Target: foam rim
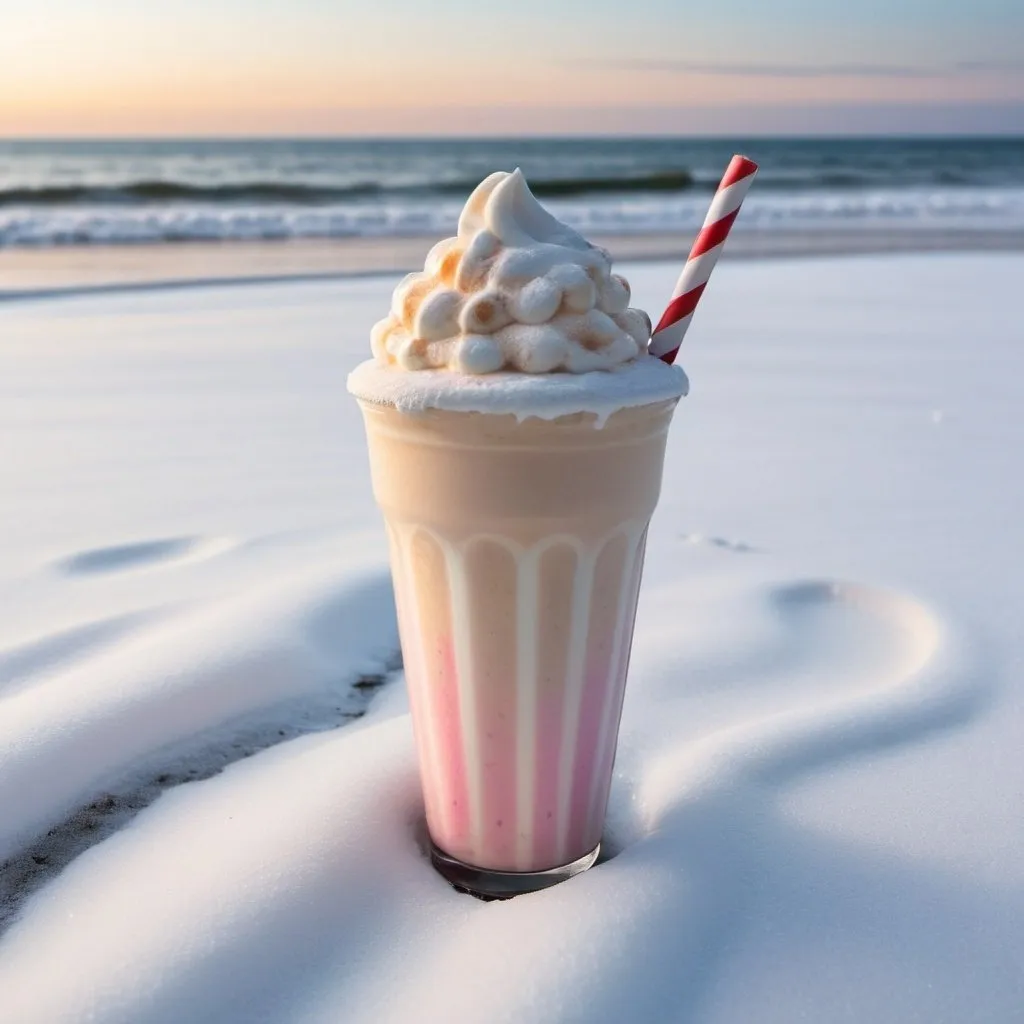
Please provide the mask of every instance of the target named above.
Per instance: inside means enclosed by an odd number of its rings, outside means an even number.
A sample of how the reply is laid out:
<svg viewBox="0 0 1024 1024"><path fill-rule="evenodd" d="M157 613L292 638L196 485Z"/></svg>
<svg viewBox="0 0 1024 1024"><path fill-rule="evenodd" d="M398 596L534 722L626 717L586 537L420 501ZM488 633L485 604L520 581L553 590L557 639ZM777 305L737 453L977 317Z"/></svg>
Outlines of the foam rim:
<svg viewBox="0 0 1024 1024"><path fill-rule="evenodd" d="M408 371L385 368L371 358L351 371L347 381L348 391L360 400L371 404L392 406L402 413L416 414L430 409L503 415L513 414L519 421L530 418L550 419L581 412L595 414L599 427L617 410L685 396L689 389L688 378L680 366L667 364L654 356L645 356L617 367L580 374L568 373L527 374L516 372L470 375L441 369Z"/></svg>

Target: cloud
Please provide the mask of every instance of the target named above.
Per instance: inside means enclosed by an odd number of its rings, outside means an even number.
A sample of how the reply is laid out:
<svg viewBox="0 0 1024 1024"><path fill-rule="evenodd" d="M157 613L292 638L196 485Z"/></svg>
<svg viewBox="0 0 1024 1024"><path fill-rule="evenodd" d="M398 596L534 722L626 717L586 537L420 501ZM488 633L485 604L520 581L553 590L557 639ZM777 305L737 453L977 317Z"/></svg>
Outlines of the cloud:
<svg viewBox="0 0 1024 1024"><path fill-rule="evenodd" d="M958 62L955 66L957 70L968 72L1015 72L1024 71L1024 59L1019 60L983 60Z"/></svg>
<svg viewBox="0 0 1024 1024"><path fill-rule="evenodd" d="M604 69L723 76L735 76L808 79L844 77L875 78L907 78L918 79L947 77L951 75L985 72L1011 72L1024 71L1024 60L994 60L964 61L945 66L884 65L880 64L842 63L816 65L731 62L717 63L683 60L666 60L635 58L600 60L596 65ZM578 61L575 65L585 63L593 68L594 61Z"/></svg>
<svg viewBox="0 0 1024 1024"><path fill-rule="evenodd" d="M716 63L682 60L627 59L602 60L599 66L610 69L668 72L693 74L787 78L858 77L886 77L919 78L933 77L947 73L944 69L925 68L906 65L842 64L819 65L743 63Z"/></svg>

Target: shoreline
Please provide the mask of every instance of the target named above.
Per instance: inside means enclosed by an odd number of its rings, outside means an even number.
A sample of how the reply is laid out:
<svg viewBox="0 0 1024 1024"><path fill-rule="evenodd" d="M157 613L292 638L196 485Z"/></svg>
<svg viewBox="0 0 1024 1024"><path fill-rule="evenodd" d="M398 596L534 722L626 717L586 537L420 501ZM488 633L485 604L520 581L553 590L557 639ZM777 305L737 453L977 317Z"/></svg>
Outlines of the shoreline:
<svg viewBox="0 0 1024 1024"><path fill-rule="evenodd" d="M434 237L391 237L243 242L189 242L160 245L106 245L0 249L0 300L53 297L83 292L222 284L264 283L285 280L348 278L401 273L419 269ZM866 228L839 233L796 231L734 233L723 258L733 260L800 258L909 253L1024 251L1024 230L899 230ZM672 235L596 236L594 242L609 249L617 262L645 262L686 258L692 238Z"/></svg>

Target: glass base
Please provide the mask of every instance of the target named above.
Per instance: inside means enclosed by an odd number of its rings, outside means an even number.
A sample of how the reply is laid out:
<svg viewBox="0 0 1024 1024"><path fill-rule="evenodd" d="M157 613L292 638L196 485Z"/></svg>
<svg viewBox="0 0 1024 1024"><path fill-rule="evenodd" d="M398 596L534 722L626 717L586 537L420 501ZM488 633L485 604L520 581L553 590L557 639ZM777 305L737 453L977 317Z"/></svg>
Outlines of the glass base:
<svg viewBox="0 0 1024 1024"><path fill-rule="evenodd" d="M432 862L436 870L456 888L483 899L506 899L544 889L564 881L590 868L597 859L601 848L599 843L591 851L569 864L537 872L506 872L472 866L453 858L431 842L430 849Z"/></svg>

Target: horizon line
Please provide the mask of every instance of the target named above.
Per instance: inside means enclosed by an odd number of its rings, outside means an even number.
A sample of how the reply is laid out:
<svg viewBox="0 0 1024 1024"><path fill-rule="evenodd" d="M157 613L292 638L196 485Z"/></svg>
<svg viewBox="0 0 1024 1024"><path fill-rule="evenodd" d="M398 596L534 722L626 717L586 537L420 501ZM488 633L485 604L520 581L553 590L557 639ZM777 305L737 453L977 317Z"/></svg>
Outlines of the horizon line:
<svg viewBox="0 0 1024 1024"><path fill-rule="evenodd" d="M674 133L639 131L569 133L556 131L463 134L447 133L410 133L364 134L332 133L260 134L213 132L154 134L133 132L101 134L7 135L0 133L0 145L15 143L55 143L148 141L153 142L399 142L560 141L569 142L630 140L711 142L732 140L821 141L849 142L893 139L918 142L981 138L1024 142L1024 130L1003 130L982 128L977 130L954 130L946 132L894 130L842 133L810 131L804 133L760 131L709 133Z"/></svg>

